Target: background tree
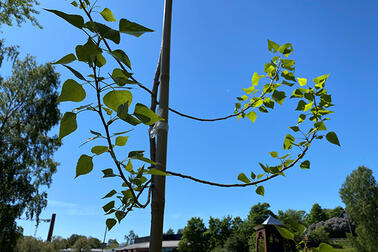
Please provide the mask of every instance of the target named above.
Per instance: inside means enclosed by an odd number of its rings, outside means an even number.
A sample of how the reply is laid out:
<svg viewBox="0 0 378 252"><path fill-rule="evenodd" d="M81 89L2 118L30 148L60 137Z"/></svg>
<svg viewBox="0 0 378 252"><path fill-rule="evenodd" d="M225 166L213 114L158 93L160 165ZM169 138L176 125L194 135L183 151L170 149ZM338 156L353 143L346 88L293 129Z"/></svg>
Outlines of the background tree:
<svg viewBox="0 0 378 252"><path fill-rule="evenodd" d="M115 239L109 239L107 245L107 249L118 248L119 246L119 244L117 240Z"/></svg>
<svg viewBox="0 0 378 252"><path fill-rule="evenodd" d="M279 210L278 213L278 219L284 224L289 225L292 223L298 223L304 225L306 224L306 212L303 210L297 210L289 209L285 211Z"/></svg>
<svg viewBox="0 0 378 252"><path fill-rule="evenodd" d="M60 114L57 105L57 88L59 84L58 75L50 64L38 66L33 57L28 57L24 60L16 60L13 65L12 76L5 80L0 80L0 151L2 155L0 159L0 206L0 247L15 246L14 241L10 242L9 238L15 235L14 223L10 224L24 212L29 219L36 217L37 221L42 210L47 204L47 194L45 190L50 186L53 174L56 170L57 164L52 158L54 152L60 144L56 137L48 137L48 132L59 122Z"/></svg>
<svg viewBox="0 0 378 252"><path fill-rule="evenodd" d="M75 252L89 252L91 251L91 247L88 241L87 237L83 236L79 238L75 241L75 244L71 247L73 248Z"/></svg>
<svg viewBox="0 0 378 252"><path fill-rule="evenodd" d="M340 190L340 196L346 207L346 211L349 216L357 225L356 231L357 237L355 241L357 250L363 252L374 252L378 247L378 186L371 169L363 166L360 166L349 175L346 179Z"/></svg>
<svg viewBox="0 0 378 252"><path fill-rule="evenodd" d="M210 217L208 224L207 237L208 235L209 243L209 248L210 250L218 247L219 248L223 248L224 244L230 235L232 231L232 217L228 216L221 219Z"/></svg>
<svg viewBox="0 0 378 252"><path fill-rule="evenodd" d="M130 230L128 235L125 235L126 246L127 245L133 244L135 243L135 239L138 238L138 235L135 234L133 230Z"/></svg>
<svg viewBox="0 0 378 252"><path fill-rule="evenodd" d="M93 249L97 249L102 247L102 243L98 238L90 237L88 239L89 246Z"/></svg>
<svg viewBox="0 0 378 252"><path fill-rule="evenodd" d="M318 203L314 203L312 207L309 214L308 213L307 220L307 224L310 225L314 223L318 223L318 222L327 220L327 216L325 212Z"/></svg>
<svg viewBox="0 0 378 252"><path fill-rule="evenodd" d="M34 7L39 4L37 0L6 0L4 1L0 1L0 23L3 23L7 25L11 25L15 22L18 25L28 20L34 25L41 27L37 21L34 15L40 13Z"/></svg>
<svg viewBox="0 0 378 252"><path fill-rule="evenodd" d="M344 212L344 208L340 207L342 206L337 206L336 208L332 209L324 209L325 214L326 212L327 219L330 219L336 217L340 217L340 215Z"/></svg>
<svg viewBox="0 0 378 252"><path fill-rule="evenodd" d="M84 237L83 235L73 234L67 239L68 243L68 247L73 247L73 246L79 238Z"/></svg>
<svg viewBox="0 0 378 252"><path fill-rule="evenodd" d="M183 231L183 235L179 243L178 250L178 251L183 252L189 252L208 251L208 237L206 233L207 229L201 218L197 217L193 217L188 221L187 225L184 229Z"/></svg>
<svg viewBox="0 0 378 252"><path fill-rule="evenodd" d="M172 235L175 234L173 229L171 228L169 228L164 234L168 235Z"/></svg>

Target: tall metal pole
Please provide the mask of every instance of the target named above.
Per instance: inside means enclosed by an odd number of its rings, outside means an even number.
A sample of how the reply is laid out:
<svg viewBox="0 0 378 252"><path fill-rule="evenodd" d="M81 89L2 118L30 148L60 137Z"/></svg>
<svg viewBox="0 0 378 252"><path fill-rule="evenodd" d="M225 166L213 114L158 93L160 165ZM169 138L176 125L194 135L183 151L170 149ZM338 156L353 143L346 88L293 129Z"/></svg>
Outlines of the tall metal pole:
<svg viewBox="0 0 378 252"><path fill-rule="evenodd" d="M171 28L172 10L172 0L165 0L164 16L163 25L162 43L161 60L160 81L159 104L158 113L164 120L159 122L157 126L156 158L156 168L162 171L166 170L167 145L168 125L169 85L170 59ZM162 252L163 225L165 200L165 176L152 175L152 191L151 214L150 246L150 252Z"/></svg>
<svg viewBox="0 0 378 252"><path fill-rule="evenodd" d="M52 238L53 232L55 221L56 214L54 213L53 213L50 221L50 225L48 234L47 239L48 243L49 241L50 243Z"/></svg>

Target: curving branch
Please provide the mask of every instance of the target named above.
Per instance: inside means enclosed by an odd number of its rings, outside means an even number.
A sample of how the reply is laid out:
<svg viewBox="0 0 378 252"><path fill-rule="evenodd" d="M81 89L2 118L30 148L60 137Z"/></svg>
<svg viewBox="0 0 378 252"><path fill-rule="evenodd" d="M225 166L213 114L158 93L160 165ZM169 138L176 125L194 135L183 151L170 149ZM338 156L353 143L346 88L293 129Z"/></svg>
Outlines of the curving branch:
<svg viewBox="0 0 378 252"><path fill-rule="evenodd" d="M281 174L273 174L263 179L259 180L249 183L244 183L226 184L214 182L196 178L191 176L178 173L170 171L166 171L167 174L191 180L196 182L213 186L222 187L245 187L249 186L256 185L269 180L280 175ZM281 173L287 170L292 167L298 163L300 159L302 159L305 155L309 147L310 146L306 146L303 150L301 154L299 154L297 158L291 163L280 171ZM316 137L316 132L314 132L311 138L308 142L309 145Z"/></svg>

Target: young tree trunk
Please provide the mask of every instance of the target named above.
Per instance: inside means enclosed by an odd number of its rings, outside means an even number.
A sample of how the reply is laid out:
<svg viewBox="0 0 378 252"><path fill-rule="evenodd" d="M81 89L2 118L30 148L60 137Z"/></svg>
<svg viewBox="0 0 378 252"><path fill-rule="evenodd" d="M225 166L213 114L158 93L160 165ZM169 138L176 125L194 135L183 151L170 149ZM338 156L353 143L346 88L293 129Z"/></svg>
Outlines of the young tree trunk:
<svg viewBox="0 0 378 252"><path fill-rule="evenodd" d="M158 113L164 120L159 124L163 126L158 128L156 148L156 161L157 163L156 168L165 172L166 168L168 120L169 87L170 52L171 29L172 7L172 0L165 0L164 16L163 27L161 60L160 81L159 104ZM160 176L152 175L152 191L151 214L150 246L150 252L162 252L163 221L164 217L165 193L165 176Z"/></svg>

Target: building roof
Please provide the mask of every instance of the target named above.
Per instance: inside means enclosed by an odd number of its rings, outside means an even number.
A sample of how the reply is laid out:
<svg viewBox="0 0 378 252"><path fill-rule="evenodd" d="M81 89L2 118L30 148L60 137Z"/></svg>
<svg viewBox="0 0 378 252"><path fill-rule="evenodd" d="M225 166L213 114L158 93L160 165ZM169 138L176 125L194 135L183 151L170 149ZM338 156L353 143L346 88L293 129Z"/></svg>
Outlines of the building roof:
<svg viewBox="0 0 378 252"><path fill-rule="evenodd" d="M285 225L282 223L277 219L271 216L270 216L261 224L264 225Z"/></svg>

